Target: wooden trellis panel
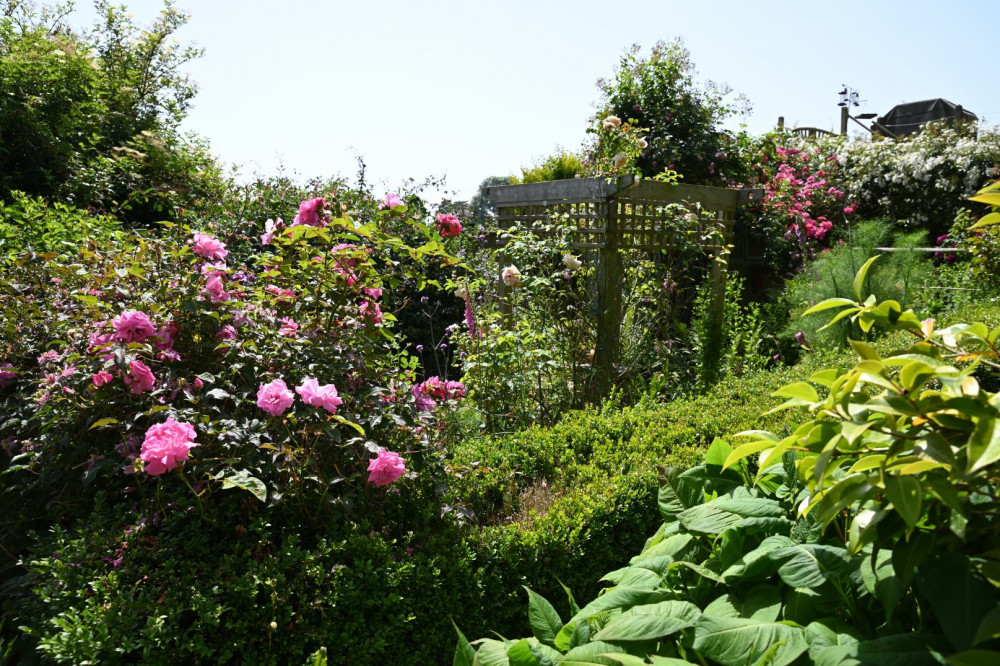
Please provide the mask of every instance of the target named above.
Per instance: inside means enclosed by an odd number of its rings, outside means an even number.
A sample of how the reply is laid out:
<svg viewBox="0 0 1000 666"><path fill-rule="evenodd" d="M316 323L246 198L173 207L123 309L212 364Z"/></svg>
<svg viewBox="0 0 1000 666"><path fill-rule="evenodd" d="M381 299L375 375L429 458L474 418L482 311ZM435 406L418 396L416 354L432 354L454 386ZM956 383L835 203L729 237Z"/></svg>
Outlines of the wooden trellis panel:
<svg viewBox="0 0 1000 666"><path fill-rule="evenodd" d="M706 231L713 226L721 232L722 244L714 243L704 248L718 258L724 246L730 244L737 208L764 195L761 189L732 189L685 185L673 185L626 176L614 181L599 178L566 180L520 185L485 187L481 193L496 206L499 225L503 230L517 223L528 224L550 221L554 216L564 216L573 228L573 247L597 259L598 325L594 364L597 396L605 396L613 384L620 352L621 306L621 253L626 252L666 250L674 245L673 231L668 223L675 214L667 208L668 204L681 204L696 214ZM711 265L712 314L717 319L712 329L720 336L726 286L726 263L717 259Z"/></svg>

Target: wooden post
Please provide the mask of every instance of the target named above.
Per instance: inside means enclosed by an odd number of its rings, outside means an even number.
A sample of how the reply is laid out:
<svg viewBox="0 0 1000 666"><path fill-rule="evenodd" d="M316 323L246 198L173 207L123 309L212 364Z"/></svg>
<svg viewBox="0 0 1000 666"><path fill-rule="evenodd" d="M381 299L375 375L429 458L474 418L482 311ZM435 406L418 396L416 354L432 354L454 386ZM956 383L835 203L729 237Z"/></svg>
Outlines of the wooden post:
<svg viewBox="0 0 1000 666"><path fill-rule="evenodd" d="M733 222L729 220L717 222L722 233L717 246L713 249L710 276L710 323L709 338L705 341L704 374L703 381L707 384L714 382L718 372L718 364L722 356L723 330L728 272L729 247L733 237Z"/></svg>
<svg viewBox="0 0 1000 666"><path fill-rule="evenodd" d="M784 128L785 120L783 116L778 116L777 130L779 133L784 131Z"/></svg>
<svg viewBox="0 0 1000 666"><path fill-rule="evenodd" d="M847 132L849 113L849 106L841 107L841 126L840 133L842 136L846 136Z"/></svg>
<svg viewBox="0 0 1000 666"><path fill-rule="evenodd" d="M598 322L595 348L593 398L600 399L606 397L614 384L620 352L621 310L621 259L619 251L619 240L616 197L607 200L605 219L606 231L603 246L599 251L600 260L598 274Z"/></svg>

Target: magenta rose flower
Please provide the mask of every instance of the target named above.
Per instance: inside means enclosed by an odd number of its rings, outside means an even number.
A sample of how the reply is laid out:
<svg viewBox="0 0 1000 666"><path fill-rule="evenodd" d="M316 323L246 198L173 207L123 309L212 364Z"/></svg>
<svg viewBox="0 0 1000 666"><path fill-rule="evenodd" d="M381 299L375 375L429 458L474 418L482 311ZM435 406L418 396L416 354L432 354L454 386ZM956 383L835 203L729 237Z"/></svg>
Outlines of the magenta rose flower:
<svg viewBox="0 0 1000 666"><path fill-rule="evenodd" d="M388 193L385 198L382 207L391 210L399 206L405 205L404 203L396 193Z"/></svg>
<svg viewBox="0 0 1000 666"><path fill-rule="evenodd" d="M437 218L440 236L444 238L458 235L462 232L463 228L460 222L456 216L452 214L438 214Z"/></svg>
<svg viewBox="0 0 1000 666"><path fill-rule="evenodd" d="M223 260L228 254L225 244L220 241L211 235L200 233L194 233L194 244L192 250L197 255L210 260Z"/></svg>
<svg viewBox="0 0 1000 666"><path fill-rule="evenodd" d="M115 330L114 339L120 342L128 343L141 341L156 333L156 328L146 314L140 311L126 309L111 321Z"/></svg>
<svg viewBox="0 0 1000 666"><path fill-rule="evenodd" d="M187 459L189 450L198 445L194 441L196 434L193 426L187 423L179 422L170 417L163 423L151 426L146 432L144 441L141 447L140 458L145 462L144 469L149 475L158 475L172 470L176 467L177 463Z"/></svg>
<svg viewBox="0 0 1000 666"><path fill-rule="evenodd" d="M318 226L326 226L326 220L323 211L326 204L325 200L321 198L318 198L300 202L299 211L293 221L293 226L299 225Z"/></svg>
<svg viewBox="0 0 1000 666"><path fill-rule="evenodd" d="M213 274L207 278L204 291L212 302L224 302L231 299L231 294L225 291L225 287L220 274Z"/></svg>
<svg viewBox="0 0 1000 666"><path fill-rule="evenodd" d="M155 385L155 377L149 368L143 362L136 360L129 363L129 373L124 376L125 383L131 387L132 393L138 395L145 391L149 391L153 389Z"/></svg>
<svg viewBox="0 0 1000 666"><path fill-rule="evenodd" d="M110 373L105 370L102 370L92 375L92 381L95 387L100 387L106 384L111 381L113 377Z"/></svg>
<svg viewBox="0 0 1000 666"><path fill-rule="evenodd" d="M343 401L338 395L336 388L333 384L319 385L317 379L307 377L300 386L296 388L296 391L307 405L323 408L332 413L336 413L337 406L341 405Z"/></svg>
<svg viewBox="0 0 1000 666"><path fill-rule="evenodd" d="M405 465L405 460L396 453L380 448L378 452L378 457L370 461L368 471L370 472L368 480L377 487L388 485L394 482L406 472Z"/></svg>
<svg viewBox="0 0 1000 666"><path fill-rule="evenodd" d="M422 390L422 385L414 385L411 390L411 394L414 396L416 409L419 411L431 412L437 405L433 398Z"/></svg>
<svg viewBox="0 0 1000 666"><path fill-rule="evenodd" d="M260 385L257 396L257 405L263 410L274 416L279 416L285 412L294 402L294 394L281 379L277 379L269 383Z"/></svg>

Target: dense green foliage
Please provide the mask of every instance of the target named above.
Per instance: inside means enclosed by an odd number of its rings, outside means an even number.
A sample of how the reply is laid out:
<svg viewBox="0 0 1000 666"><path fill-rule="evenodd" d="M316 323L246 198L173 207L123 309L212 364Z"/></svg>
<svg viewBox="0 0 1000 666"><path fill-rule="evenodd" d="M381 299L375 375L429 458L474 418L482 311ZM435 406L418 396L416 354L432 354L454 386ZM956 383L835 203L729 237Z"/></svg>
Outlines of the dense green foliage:
<svg viewBox="0 0 1000 666"><path fill-rule="evenodd" d="M725 666L802 663L839 664L874 663L994 663L1000 653L1000 563L996 548L998 444L996 394L979 382L997 369L999 330L981 323L936 329L932 319L922 322L894 301L859 300L873 258L862 267L852 283L856 300L837 298L816 305L816 311L844 308L838 316L853 315L864 332L877 323L916 339L913 345L881 354L865 343L851 342L860 359L850 371L830 367L774 392L787 401L774 410L808 410L810 419L776 434L756 429L739 434L750 440L736 447L717 439L709 449L703 465L688 469L663 469L658 505L665 522L628 565L601 578L614 585L581 609L570 594L570 619L566 622L545 598L528 589L531 639L483 638L470 645L460 631L455 664L578 664L711 663ZM829 390L822 398L813 384Z"/></svg>
<svg viewBox="0 0 1000 666"><path fill-rule="evenodd" d="M196 89L183 72L183 65L200 54L199 50L177 44L172 37L187 19L167 1L161 14L149 28L137 27L123 9L101 0L97 4L101 22L89 34L79 35L68 26L65 12L20 2L7 3L0 18L0 199L8 199L15 190L60 200L80 208L98 208L140 224L171 217L176 206L190 206L220 194L222 172L199 138L182 136L178 128L188 109Z"/></svg>

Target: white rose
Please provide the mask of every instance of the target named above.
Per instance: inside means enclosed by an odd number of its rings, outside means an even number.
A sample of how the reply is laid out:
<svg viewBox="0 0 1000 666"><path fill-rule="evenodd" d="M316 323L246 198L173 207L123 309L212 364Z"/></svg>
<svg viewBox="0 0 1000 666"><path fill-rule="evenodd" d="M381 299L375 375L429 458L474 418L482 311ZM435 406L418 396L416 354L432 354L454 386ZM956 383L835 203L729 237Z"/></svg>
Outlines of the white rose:
<svg viewBox="0 0 1000 666"><path fill-rule="evenodd" d="M464 285L460 285L454 292L456 296L464 300L468 298L468 288Z"/></svg>
<svg viewBox="0 0 1000 666"><path fill-rule="evenodd" d="M648 143L645 138L640 138L637 143L637 144L640 149L644 149L648 147Z"/></svg>
<svg viewBox="0 0 1000 666"><path fill-rule="evenodd" d="M613 115L610 115L605 118L602 124L605 129L616 128L620 126L621 122L620 118Z"/></svg>
<svg viewBox="0 0 1000 666"><path fill-rule="evenodd" d="M506 286L513 288L521 287L521 275L516 266L512 265L503 269L501 275L502 280Z"/></svg>
<svg viewBox="0 0 1000 666"><path fill-rule="evenodd" d="M583 266L582 261L575 256L568 253L563 256L563 262L566 268L571 271L575 271L579 270Z"/></svg>
<svg viewBox="0 0 1000 666"><path fill-rule="evenodd" d="M615 168L620 168L624 167L628 159L626 155L620 153L615 155L613 159L613 164Z"/></svg>

